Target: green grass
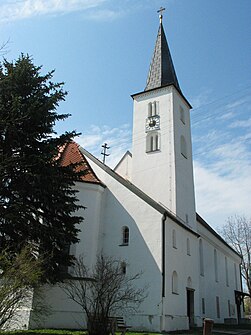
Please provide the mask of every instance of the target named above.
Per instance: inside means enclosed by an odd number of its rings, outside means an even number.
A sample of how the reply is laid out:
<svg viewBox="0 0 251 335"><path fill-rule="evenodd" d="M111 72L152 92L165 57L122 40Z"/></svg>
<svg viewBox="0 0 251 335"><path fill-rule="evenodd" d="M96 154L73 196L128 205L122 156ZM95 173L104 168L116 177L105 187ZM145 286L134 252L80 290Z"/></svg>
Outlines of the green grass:
<svg viewBox="0 0 251 335"><path fill-rule="evenodd" d="M87 332L85 331L67 330L47 329L43 329L39 330L27 330L7 331L0 331L0 335L87 335ZM128 332L125 334L132 335L162 335L158 333L139 332ZM117 333L115 334L119 334L121 333Z"/></svg>

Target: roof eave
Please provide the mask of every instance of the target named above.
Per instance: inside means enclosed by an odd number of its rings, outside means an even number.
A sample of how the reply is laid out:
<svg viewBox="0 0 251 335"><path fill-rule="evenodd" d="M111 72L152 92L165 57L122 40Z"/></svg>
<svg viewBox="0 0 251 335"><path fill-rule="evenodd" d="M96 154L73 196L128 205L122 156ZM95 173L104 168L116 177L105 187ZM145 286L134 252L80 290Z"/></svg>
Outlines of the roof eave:
<svg viewBox="0 0 251 335"><path fill-rule="evenodd" d="M152 92L155 90L156 90L167 87L171 86L174 87L179 94L183 99L190 109L192 109L193 108L189 102L185 97L181 91L181 90L177 88L174 84L168 84L166 85L165 85L158 87L147 90L142 91L131 95L132 99L133 99L137 96L145 93Z"/></svg>

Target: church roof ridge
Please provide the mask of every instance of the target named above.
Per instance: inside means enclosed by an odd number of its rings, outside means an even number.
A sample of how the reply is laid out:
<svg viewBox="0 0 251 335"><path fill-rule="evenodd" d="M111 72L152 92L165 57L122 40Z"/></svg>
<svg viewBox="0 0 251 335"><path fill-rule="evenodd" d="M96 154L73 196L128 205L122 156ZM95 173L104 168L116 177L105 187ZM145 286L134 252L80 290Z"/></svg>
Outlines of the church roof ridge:
<svg viewBox="0 0 251 335"><path fill-rule="evenodd" d="M145 91L169 85L174 85L179 92L181 91L176 74L171 55L167 41L162 22L160 19L160 24L156 41L152 59L148 75L147 82L145 89Z"/></svg>

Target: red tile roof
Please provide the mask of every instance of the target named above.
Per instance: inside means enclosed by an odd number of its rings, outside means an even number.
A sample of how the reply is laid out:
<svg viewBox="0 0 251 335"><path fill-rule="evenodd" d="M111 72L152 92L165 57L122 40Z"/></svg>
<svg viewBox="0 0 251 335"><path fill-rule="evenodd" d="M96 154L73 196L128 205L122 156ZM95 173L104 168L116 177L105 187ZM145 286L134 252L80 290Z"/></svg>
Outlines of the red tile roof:
<svg viewBox="0 0 251 335"><path fill-rule="evenodd" d="M99 184L103 184L102 183L95 174L83 154L82 154L79 149L79 145L75 142L74 141L67 143L58 149L60 150L59 151L57 159L60 159L60 162L62 166L67 166L73 163L73 164L77 163L79 164L76 168L76 172L83 171L85 172L83 176L79 179L83 182L87 182Z"/></svg>

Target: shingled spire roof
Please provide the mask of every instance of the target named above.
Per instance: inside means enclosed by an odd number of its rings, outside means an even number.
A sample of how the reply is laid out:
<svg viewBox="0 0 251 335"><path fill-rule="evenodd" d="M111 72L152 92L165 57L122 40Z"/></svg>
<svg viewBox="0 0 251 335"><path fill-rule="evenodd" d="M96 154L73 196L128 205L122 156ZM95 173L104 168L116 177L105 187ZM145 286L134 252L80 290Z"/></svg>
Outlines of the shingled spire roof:
<svg viewBox="0 0 251 335"><path fill-rule="evenodd" d="M156 42L153 56L149 72L146 86L145 91L169 85L173 85L181 92L177 78L168 45L161 19Z"/></svg>

